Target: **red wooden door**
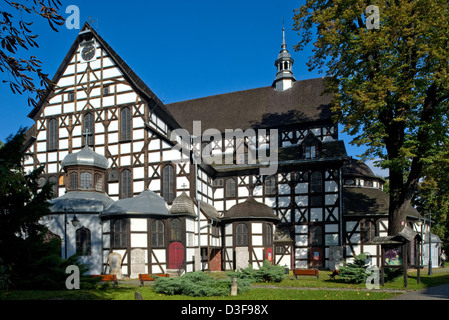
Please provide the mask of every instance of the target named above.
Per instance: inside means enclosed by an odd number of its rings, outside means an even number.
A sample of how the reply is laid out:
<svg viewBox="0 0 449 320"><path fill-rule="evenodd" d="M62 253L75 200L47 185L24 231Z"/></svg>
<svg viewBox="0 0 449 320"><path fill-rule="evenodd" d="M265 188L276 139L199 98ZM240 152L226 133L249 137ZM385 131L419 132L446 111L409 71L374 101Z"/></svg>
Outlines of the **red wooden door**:
<svg viewBox="0 0 449 320"><path fill-rule="evenodd" d="M170 244L169 249L169 269L184 269L184 249L183 245L179 242L174 242Z"/></svg>

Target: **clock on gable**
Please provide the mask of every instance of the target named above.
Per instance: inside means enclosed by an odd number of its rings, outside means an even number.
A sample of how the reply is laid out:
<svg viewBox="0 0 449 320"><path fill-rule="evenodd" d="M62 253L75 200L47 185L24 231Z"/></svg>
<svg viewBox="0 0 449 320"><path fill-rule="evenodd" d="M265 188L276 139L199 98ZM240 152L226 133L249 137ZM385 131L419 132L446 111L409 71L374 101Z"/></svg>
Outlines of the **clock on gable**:
<svg viewBox="0 0 449 320"><path fill-rule="evenodd" d="M90 42L82 43L80 46L80 54L82 62L88 62L96 59L96 43L93 41Z"/></svg>

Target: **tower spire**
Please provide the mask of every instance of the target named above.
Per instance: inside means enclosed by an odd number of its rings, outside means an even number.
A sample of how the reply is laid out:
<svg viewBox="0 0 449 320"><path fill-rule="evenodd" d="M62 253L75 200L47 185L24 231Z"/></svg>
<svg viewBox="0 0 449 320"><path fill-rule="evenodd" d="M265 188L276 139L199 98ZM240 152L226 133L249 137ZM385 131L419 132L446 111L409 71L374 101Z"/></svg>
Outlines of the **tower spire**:
<svg viewBox="0 0 449 320"><path fill-rule="evenodd" d="M283 19L283 38L282 49L285 50L286 50L287 47L285 37L285 22Z"/></svg>
<svg viewBox="0 0 449 320"><path fill-rule="evenodd" d="M275 62L275 64L277 71L276 77L273 83L273 87L278 91L284 91L290 89L293 85L296 80L293 75L292 68L294 61L291 56L287 49L287 46L285 36L285 27L283 22L283 39L280 54L279 52L278 58Z"/></svg>

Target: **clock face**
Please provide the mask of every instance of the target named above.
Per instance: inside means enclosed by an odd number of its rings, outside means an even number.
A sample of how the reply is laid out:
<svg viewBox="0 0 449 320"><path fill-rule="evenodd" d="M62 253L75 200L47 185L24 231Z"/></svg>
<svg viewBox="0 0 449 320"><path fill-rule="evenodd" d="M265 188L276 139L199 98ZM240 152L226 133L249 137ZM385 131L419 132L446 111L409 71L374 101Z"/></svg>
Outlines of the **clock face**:
<svg viewBox="0 0 449 320"><path fill-rule="evenodd" d="M92 59L95 55L96 49L94 45L92 44L88 44L83 48L81 52L81 56L83 60L88 61Z"/></svg>

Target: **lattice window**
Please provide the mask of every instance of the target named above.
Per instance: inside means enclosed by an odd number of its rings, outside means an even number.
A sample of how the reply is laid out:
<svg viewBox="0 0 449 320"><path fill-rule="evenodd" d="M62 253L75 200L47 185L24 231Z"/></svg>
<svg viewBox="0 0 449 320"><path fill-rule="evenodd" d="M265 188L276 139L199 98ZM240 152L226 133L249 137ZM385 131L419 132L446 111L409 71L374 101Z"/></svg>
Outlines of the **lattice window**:
<svg viewBox="0 0 449 320"><path fill-rule="evenodd" d="M182 227L181 220L179 219L173 219L171 223L171 235L170 240L173 241L182 241Z"/></svg>
<svg viewBox="0 0 449 320"><path fill-rule="evenodd" d="M49 120L48 119L47 134L47 147L48 151L53 151L58 150L59 144L59 133L58 120L54 118L53 118Z"/></svg>
<svg viewBox="0 0 449 320"><path fill-rule="evenodd" d="M81 186L81 190L92 190L93 186L92 178L92 174L88 172L82 172L80 176Z"/></svg>
<svg viewBox="0 0 449 320"><path fill-rule="evenodd" d="M270 176L265 179L265 185L264 187L266 196L267 195L274 195L277 193L276 186L276 179L274 176Z"/></svg>
<svg viewBox="0 0 449 320"><path fill-rule="evenodd" d="M164 200L168 203L172 203L175 197L176 191L175 183L174 170L173 166L169 165L166 165L163 169L162 185L163 191L163 196Z"/></svg>
<svg viewBox="0 0 449 320"><path fill-rule="evenodd" d="M267 246L271 246L273 243L273 229L271 225L269 224L265 224L264 227L264 245Z"/></svg>
<svg viewBox="0 0 449 320"><path fill-rule="evenodd" d="M95 187L95 191L102 192L103 190L103 176L100 174L95 174L94 179Z"/></svg>
<svg viewBox="0 0 449 320"><path fill-rule="evenodd" d="M82 132L86 133L86 132L90 134L88 137L88 144L89 146L93 146L94 144L94 134L95 126L94 117L91 113L87 113L84 117L84 131ZM85 139L83 139L83 145L85 145Z"/></svg>
<svg viewBox="0 0 449 320"><path fill-rule="evenodd" d="M246 224L238 224L236 228L236 246L247 246L248 244L248 228Z"/></svg>
<svg viewBox="0 0 449 320"><path fill-rule="evenodd" d="M121 247L127 247L127 240L128 236L127 227L127 220L123 219L119 220L116 220L113 225L113 234L112 238L113 242L112 246L116 248Z"/></svg>
<svg viewBox="0 0 449 320"><path fill-rule="evenodd" d="M234 178L231 178L226 180L226 197L236 197L236 182Z"/></svg>
<svg viewBox="0 0 449 320"><path fill-rule="evenodd" d="M310 245L313 246L321 246L323 242L323 230L321 226L316 226L311 226L310 229Z"/></svg>
<svg viewBox="0 0 449 320"><path fill-rule="evenodd" d="M131 140L131 113L129 108L127 107L121 109L120 118L120 140L123 141L127 141Z"/></svg>
<svg viewBox="0 0 449 320"><path fill-rule="evenodd" d="M119 180L119 175L117 171L113 170L109 172L108 179L109 182L118 182Z"/></svg>
<svg viewBox="0 0 449 320"><path fill-rule="evenodd" d="M69 176L69 190L77 190L79 185L78 177L78 173L76 172L71 172Z"/></svg>
<svg viewBox="0 0 449 320"><path fill-rule="evenodd" d="M131 171L126 169L127 170L123 170L121 176L121 197L122 199L127 198L131 198L132 196L132 182Z"/></svg>
<svg viewBox="0 0 449 320"><path fill-rule="evenodd" d="M311 192L322 192L323 183L322 180L322 174L319 172L313 172L311 176Z"/></svg>
<svg viewBox="0 0 449 320"><path fill-rule="evenodd" d="M368 243L372 241L376 235L376 227L374 222L370 221L362 221L361 224L360 228L361 232L361 239L362 243Z"/></svg>
<svg viewBox="0 0 449 320"><path fill-rule="evenodd" d="M153 247L163 247L165 246L164 239L164 233L165 235L164 227L164 223L159 220L155 220L157 221L153 221L151 231L151 242Z"/></svg>
<svg viewBox="0 0 449 320"><path fill-rule="evenodd" d="M83 228L77 230L76 233L76 253L78 253L82 255L83 256L90 256L91 254L91 232L90 230L83 227Z"/></svg>

